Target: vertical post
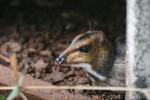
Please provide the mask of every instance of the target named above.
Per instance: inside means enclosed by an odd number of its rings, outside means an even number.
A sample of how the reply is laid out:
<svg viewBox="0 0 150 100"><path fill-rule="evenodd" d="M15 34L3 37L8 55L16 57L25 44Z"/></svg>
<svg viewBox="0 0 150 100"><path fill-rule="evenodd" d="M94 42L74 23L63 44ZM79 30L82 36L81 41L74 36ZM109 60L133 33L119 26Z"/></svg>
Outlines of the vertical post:
<svg viewBox="0 0 150 100"><path fill-rule="evenodd" d="M146 88L150 88L150 0L127 0L127 59L128 63L127 70L127 86L129 87ZM148 99L150 100L150 93L129 92L127 95L128 99L131 100L143 100Z"/></svg>

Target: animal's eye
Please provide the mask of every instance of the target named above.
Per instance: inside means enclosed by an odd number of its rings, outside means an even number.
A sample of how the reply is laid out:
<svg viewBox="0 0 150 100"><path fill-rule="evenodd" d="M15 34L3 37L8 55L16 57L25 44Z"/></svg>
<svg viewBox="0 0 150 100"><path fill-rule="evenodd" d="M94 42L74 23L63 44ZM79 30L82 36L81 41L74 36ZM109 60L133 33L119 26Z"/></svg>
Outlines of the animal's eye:
<svg viewBox="0 0 150 100"><path fill-rule="evenodd" d="M85 53L89 52L90 48L91 50L91 45L85 45L87 46L83 46L78 49L79 51Z"/></svg>

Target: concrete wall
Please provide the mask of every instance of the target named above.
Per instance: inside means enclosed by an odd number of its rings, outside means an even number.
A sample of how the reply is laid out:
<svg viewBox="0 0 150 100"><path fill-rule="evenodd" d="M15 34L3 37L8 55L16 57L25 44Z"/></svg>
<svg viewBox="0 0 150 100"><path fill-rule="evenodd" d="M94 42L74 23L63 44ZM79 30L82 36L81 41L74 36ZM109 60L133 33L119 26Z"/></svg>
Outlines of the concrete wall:
<svg viewBox="0 0 150 100"><path fill-rule="evenodd" d="M127 71L127 86L131 87L144 88L150 88L150 0L127 0L127 58L128 62ZM150 100L150 93L144 93L130 92L128 95L129 98L127 99L136 100L141 100L146 99L146 98Z"/></svg>

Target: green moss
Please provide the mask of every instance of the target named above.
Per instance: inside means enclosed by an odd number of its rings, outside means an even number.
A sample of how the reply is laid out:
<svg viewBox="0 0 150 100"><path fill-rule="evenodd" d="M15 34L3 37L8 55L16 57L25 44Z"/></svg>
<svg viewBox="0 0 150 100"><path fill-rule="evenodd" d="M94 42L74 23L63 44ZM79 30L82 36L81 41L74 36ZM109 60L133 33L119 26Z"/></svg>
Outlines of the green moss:
<svg viewBox="0 0 150 100"><path fill-rule="evenodd" d="M4 96L0 96L0 100L5 100L5 97Z"/></svg>

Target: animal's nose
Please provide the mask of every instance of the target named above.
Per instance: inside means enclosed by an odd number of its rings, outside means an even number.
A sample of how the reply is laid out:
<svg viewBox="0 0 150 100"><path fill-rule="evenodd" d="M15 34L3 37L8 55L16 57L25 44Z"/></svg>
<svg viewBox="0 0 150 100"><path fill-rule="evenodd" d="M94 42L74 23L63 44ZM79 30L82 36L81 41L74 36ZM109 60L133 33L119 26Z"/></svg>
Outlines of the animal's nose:
<svg viewBox="0 0 150 100"><path fill-rule="evenodd" d="M64 56L60 55L60 56L56 58L56 61L58 64L62 64L64 62L65 58Z"/></svg>

